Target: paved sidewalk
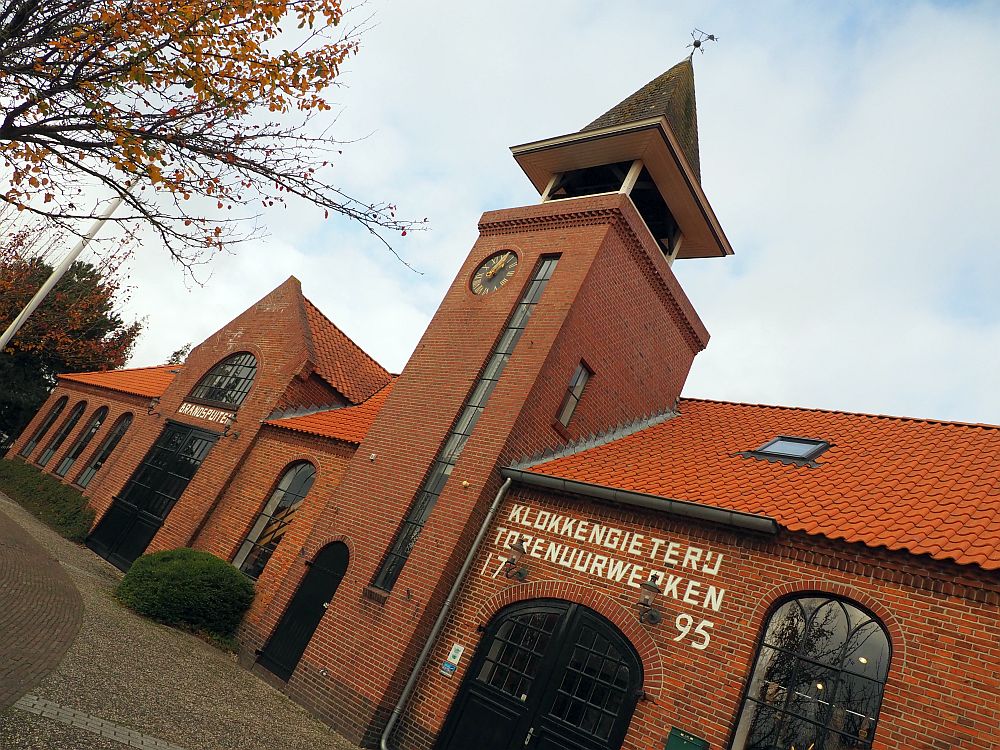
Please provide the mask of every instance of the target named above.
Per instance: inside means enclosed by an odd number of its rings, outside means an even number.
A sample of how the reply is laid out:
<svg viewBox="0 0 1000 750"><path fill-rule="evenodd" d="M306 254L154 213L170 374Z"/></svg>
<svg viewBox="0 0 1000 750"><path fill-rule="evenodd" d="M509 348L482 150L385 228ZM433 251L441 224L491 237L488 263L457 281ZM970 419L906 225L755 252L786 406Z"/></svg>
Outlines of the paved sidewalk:
<svg viewBox="0 0 1000 750"><path fill-rule="evenodd" d="M83 608L82 600L73 583L56 559L10 518L0 506L0 709L9 706L35 685L57 665L69 647L81 624Z"/></svg>
<svg viewBox="0 0 1000 750"><path fill-rule="evenodd" d="M48 571L71 579L83 601L82 628L56 668L28 690L15 707L0 708L0 749L5 750L124 750L129 747L192 750L358 750L279 692L238 665L235 656L224 653L193 636L143 619L120 605L111 595L122 574L84 547L65 541L0 493L0 516L6 515L24 530L14 534L36 542L48 552ZM58 558L62 571L53 570L52 556ZM0 543L7 542L10 534L1 531ZM0 547L0 558L7 557L7 547ZM50 608L49 617L62 617Z"/></svg>

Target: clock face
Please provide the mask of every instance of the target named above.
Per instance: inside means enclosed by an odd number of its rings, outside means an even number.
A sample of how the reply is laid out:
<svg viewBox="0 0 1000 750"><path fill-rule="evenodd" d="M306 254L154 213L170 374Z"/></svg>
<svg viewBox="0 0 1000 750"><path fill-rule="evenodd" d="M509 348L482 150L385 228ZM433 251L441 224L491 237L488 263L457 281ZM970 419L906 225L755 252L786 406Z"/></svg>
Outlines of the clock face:
<svg viewBox="0 0 1000 750"><path fill-rule="evenodd" d="M495 253L484 260L473 275L471 282L472 291L478 295L482 295L499 290L514 276L518 262L517 255L512 251L507 250Z"/></svg>

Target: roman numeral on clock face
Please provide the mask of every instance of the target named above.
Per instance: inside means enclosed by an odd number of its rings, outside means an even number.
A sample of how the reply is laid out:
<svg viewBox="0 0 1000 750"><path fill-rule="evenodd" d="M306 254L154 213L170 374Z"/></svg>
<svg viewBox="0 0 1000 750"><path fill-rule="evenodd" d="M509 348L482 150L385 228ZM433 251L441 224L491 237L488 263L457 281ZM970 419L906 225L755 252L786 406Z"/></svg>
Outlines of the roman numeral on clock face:
<svg viewBox="0 0 1000 750"><path fill-rule="evenodd" d="M480 263L473 275L470 286L473 292L478 295L484 295L501 289L513 276L518 264L518 257L513 251L505 250L490 255Z"/></svg>

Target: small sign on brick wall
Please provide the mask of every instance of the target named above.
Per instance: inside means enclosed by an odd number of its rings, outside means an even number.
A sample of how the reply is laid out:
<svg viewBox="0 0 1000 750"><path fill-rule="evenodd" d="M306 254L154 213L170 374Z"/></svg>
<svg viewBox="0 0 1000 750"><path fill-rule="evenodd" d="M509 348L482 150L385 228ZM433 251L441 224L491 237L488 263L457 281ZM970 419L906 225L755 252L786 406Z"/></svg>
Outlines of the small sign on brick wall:
<svg viewBox="0 0 1000 750"><path fill-rule="evenodd" d="M184 415L206 420L222 424L226 424L233 420L235 416L234 412L220 409L203 406L188 402L183 402L178 409L178 413Z"/></svg>
<svg viewBox="0 0 1000 750"><path fill-rule="evenodd" d="M452 647L447 658L441 665L441 673L449 677L453 676L456 671L464 652L464 646L456 643Z"/></svg>
<svg viewBox="0 0 1000 750"><path fill-rule="evenodd" d="M665 743L664 750L707 750L709 746L708 742L689 733L673 727Z"/></svg>

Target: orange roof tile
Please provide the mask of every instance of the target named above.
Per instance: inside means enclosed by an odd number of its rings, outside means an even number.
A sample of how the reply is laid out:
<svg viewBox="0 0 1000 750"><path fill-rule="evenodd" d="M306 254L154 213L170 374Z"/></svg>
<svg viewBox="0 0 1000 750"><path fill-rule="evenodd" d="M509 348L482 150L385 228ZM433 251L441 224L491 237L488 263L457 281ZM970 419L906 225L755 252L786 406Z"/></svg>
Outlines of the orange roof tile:
<svg viewBox="0 0 1000 750"><path fill-rule="evenodd" d="M609 443L531 466L531 472L771 517L786 529L969 564L992 570L1000 569L1000 426L955 423L818 410L683 399L679 416ZM832 446L816 458L816 469L742 457L737 453L756 449L779 434L827 440Z"/></svg>
<svg viewBox="0 0 1000 750"><path fill-rule="evenodd" d="M363 402L390 381L391 375L336 326L310 301L303 297L311 336L317 374L355 404Z"/></svg>
<svg viewBox="0 0 1000 750"><path fill-rule="evenodd" d="M358 444L362 441L393 387L394 380L377 392L363 403L353 406L321 411L309 414L281 419L269 420L265 424L304 433L341 440L347 442Z"/></svg>
<svg viewBox="0 0 1000 750"><path fill-rule="evenodd" d="M107 371L62 374L57 377L63 380L77 382L110 390L147 397L158 397L163 394L181 368L180 364Z"/></svg>

